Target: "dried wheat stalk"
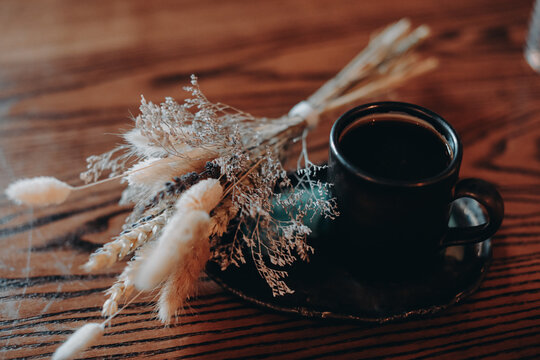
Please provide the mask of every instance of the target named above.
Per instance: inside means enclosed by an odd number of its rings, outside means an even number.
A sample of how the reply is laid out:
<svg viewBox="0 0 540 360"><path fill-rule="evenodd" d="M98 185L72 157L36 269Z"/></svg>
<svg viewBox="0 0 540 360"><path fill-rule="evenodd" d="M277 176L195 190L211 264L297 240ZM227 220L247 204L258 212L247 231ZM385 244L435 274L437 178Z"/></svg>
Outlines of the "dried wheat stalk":
<svg viewBox="0 0 540 360"><path fill-rule="evenodd" d="M137 227L125 231L114 240L106 244L91 255L87 263L83 265L84 270L90 272L105 267L107 267L124 258L132 253L141 246L153 236L160 232L170 216L170 211L166 211L161 214L139 224L133 224Z"/></svg>

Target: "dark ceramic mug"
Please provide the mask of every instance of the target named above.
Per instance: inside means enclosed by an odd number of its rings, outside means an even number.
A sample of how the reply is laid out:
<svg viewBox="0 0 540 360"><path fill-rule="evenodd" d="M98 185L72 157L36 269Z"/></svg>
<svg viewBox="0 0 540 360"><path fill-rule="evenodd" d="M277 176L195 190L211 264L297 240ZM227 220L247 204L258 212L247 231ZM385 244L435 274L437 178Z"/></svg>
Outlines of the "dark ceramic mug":
<svg viewBox="0 0 540 360"><path fill-rule="evenodd" d="M491 237L499 228L505 212L501 196L492 184L480 179L458 179L463 150L461 142L455 130L440 116L433 112L416 105L397 102L379 102L359 106L343 114L333 125L330 136L329 181L334 183L333 193L337 200L341 215L337 223L339 243L339 253L346 258L344 262L356 269L365 272L366 267L374 272L407 273L407 269L425 269L424 265L435 263L446 247L481 242ZM355 155L343 149L343 137L354 128L361 132L364 122L381 121L385 118L396 123L403 121L421 126L440 138L448 149L448 160L443 169L429 176L410 177L405 180L386 175L371 173L353 160ZM482 225L462 228L448 227L452 201L462 197L472 197L485 208L487 222Z"/></svg>

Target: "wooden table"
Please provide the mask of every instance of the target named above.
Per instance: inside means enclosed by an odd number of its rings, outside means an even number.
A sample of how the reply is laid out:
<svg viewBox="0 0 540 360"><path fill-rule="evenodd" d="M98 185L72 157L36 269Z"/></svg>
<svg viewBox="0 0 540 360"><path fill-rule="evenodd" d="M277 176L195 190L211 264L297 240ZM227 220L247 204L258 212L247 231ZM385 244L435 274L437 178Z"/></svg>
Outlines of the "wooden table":
<svg viewBox="0 0 540 360"><path fill-rule="evenodd" d="M130 114L137 114L140 93L157 102L168 96L183 99L182 89L192 72L199 75L202 88L211 100L227 103L257 115L278 116L309 95L348 62L367 42L370 32L407 15L416 24L429 24L434 34L420 50L423 55L434 55L441 61L438 69L372 100L399 100L420 104L443 115L461 134L465 148L462 175L480 177L498 184L506 203L506 218L493 243L494 257L491 269L480 289L464 302L432 317L379 326L311 320L273 313L241 301L207 279L201 279L200 297L191 303L192 311L181 318L182 323L165 328L155 319L149 296L120 314L99 344L83 355L88 358L236 358L435 358L439 359L500 358L526 359L540 356L540 78L524 61L522 51L532 1L484 0L438 2L382 0L372 2L320 0L290 1L146 1L50 2L13 0L0 2L0 189L19 177L52 175L75 184L88 156L113 147L119 140L116 134L131 127ZM87 276L79 267L91 251L117 233L129 209L117 205L122 185L112 184L78 194L62 206L32 210L10 204L4 195L0 196L0 358L47 358L74 328L99 319L103 294L123 265ZM310 138L311 157L324 162L332 118L325 119Z"/></svg>

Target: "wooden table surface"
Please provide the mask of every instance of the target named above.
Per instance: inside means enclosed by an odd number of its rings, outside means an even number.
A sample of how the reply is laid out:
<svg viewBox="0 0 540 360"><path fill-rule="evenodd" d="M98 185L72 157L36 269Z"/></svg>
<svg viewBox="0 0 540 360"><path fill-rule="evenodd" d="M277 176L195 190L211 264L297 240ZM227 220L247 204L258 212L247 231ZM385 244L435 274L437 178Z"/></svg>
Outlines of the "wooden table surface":
<svg viewBox="0 0 540 360"><path fill-rule="evenodd" d="M397 100L417 103L441 114L460 132L465 148L462 175L484 178L498 185L506 203L506 219L493 241L494 262L480 289L462 303L432 317L392 324L372 325L310 320L267 311L237 299L206 278L201 278L199 298L191 302L192 311L181 318L181 323L165 327L155 320L150 297L141 299L118 317L97 346L82 355L88 358L237 358L431 358L442 359L503 358L522 359L540 357L540 77L523 61L523 44L533 0L461 0L441 2L421 0L336 1L332 0L276 1L92 1L0 1L0 190L16 178L49 175L77 184L87 156L112 148L120 139L115 135L131 126L130 114L137 114L140 94L159 103L166 95L181 99L190 74L196 72L207 97L262 116L280 116L319 87L366 45L370 32L407 15L415 25L428 24L434 32L419 52L439 58L439 68L371 100ZM124 264L88 276L79 268L93 249L117 234L129 209L117 205L122 185L115 183L78 194L61 206L34 210L10 204L4 195L0 195L0 358L47 358L74 329L89 321L98 321L104 293ZM324 119L310 138L311 156L319 161L325 160L332 117Z"/></svg>

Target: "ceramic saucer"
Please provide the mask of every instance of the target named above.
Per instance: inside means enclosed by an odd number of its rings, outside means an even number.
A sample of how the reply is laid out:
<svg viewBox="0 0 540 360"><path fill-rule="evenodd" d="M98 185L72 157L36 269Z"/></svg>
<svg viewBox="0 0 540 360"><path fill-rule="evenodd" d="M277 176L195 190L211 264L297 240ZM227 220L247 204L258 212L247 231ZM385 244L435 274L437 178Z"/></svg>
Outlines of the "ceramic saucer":
<svg viewBox="0 0 540 360"><path fill-rule="evenodd" d="M492 257L491 239L481 243L472 245L450 247L445 250L444 255L438 263L419 275L398 280L379 279L368 274L354 275L332 257L326 256L324 251L316 251L308 263L297 261L294 266L287 268L289 275L286 279L288 286L295 290L294 294L273 298L271 291L265 281L260 277L252 263L245 264L238 268L231 265L226 271L221 271L218 264L209 263L206 269L207 275L226 289L246 300L269 309L311 317L355 320L359 321L380 323L436 313L457 303L477 289L486 274ZM451 213L451 226L470 226L484 223L485 217L481 208L473 199L463 198L454 202ZM313 243L320 243L333 236L330 225L323 223L315 225Z"/></svg>

